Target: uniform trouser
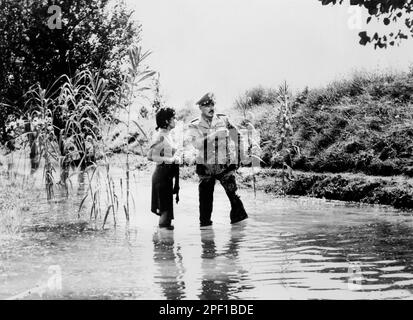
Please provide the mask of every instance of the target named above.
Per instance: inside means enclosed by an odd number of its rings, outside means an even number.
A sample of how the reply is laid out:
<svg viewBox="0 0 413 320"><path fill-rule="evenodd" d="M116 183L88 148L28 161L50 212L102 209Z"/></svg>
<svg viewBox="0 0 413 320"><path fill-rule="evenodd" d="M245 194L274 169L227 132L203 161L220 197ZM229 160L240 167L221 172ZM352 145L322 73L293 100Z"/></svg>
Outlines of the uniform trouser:
<svg viewBox="0 0 413 320"><path fill-rule="evenodd" d="M226 171L226 170L221 173L210 172L209 174L202 174L198 173L199 179L199 201L200 223L203 224L210 222L213 208L213 196L215 181L219 180L221 184L224 188L231 205L230 218L232 223L242 220L248 217L242 202L237 193L237 188L234 170Z"/></svg>

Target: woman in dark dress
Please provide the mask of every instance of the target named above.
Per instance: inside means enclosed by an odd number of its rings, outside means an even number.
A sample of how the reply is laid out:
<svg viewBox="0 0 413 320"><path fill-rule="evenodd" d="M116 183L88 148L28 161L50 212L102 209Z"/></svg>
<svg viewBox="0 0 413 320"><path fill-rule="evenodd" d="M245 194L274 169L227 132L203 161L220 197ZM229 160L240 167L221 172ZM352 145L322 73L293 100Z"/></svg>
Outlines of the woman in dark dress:
<svg viewBox="0 0 413 320"><path fill-rule="evenodd" d="M177 148L170 131L175 127L175 110L171 108L161 108L156 115L157 132L155 134L148 153L148 160L156 162L156 168L152 177L152 188L151 211L160 216L159 221L159 228L174 229L170 222L174 219L173 204L173 194L177 195L177 203L179 199L178 195L179 189L179 165L180 159L176 154ZM173 179L175 179L175 185L173 185Z"/></svg>

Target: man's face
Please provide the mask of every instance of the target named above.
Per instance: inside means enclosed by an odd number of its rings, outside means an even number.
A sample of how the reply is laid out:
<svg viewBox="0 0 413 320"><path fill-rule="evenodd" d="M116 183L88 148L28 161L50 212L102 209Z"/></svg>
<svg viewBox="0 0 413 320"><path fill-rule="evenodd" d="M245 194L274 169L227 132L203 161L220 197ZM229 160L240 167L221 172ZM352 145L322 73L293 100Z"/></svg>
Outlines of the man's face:
<svg viewBox="0 0 413 320"><path fill-rule="evenodd" d="M204 116L206 118L212 118L214 116L215 110L215 106L214 102L210 102L209 104L200 106L199 108L200 108L202 116Z"/></svg>

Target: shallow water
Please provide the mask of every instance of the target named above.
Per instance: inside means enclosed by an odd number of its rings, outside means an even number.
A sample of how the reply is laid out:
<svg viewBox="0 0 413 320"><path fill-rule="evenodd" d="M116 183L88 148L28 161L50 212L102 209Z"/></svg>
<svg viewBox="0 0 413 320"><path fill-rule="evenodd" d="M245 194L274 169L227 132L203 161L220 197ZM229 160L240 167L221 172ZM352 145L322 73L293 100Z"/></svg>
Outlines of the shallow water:
<svg viewBox="0 0 413 320"><path fill-rule="evenodd" d="M30 210L25 216L23 232L18 236L0 238L0 299L14 298L31 299L47 298L70 299L314 299L410 299L413 295L413 219L411 213L380 207L352 205L307 198L281 199L258 191L256 200L251 190L240 190L241 197L250 216L248 220L235 225L229 224L229 204L222 187L217 184L214 198L213 226L200 230L198 223L198 199L196 183L181 180L181 202L175 206L175 230L169 231L157 229L157 217L150 213L150 175L135 171L132 177L133 200L130 225L126 229L123 211L117 212L117 227L113 228L113 217L109 217L107 227L102 231L100 218L97 231L89 220L90 204L87 200L78 220L78 208L87 188L83 183L87 178L73 177L70 195L66 198L63 191L56 190L54 200L46 201L43 188L37 185L29 196ZM114 171L117 194L124 194L124 180L120 171ZM61 280L61 288L52 290L50 284L51 278ZM38 288L46 285L50 288L39 292Z"/></svg>

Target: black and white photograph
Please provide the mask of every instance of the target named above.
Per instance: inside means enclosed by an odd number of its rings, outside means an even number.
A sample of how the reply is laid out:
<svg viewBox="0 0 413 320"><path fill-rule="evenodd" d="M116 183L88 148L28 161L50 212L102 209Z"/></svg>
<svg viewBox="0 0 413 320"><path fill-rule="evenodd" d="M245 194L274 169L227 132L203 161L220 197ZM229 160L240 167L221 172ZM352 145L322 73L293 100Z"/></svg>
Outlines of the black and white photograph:
<svg viewBox="0 0 413 320"><path fill-rule="evenodd" d="M175 317L257 315L253 302L291 300L413 300L413 0L0 0L0 300L120 300L149 301L142 308L157 302L155 314L163 319Z"/></svg>

